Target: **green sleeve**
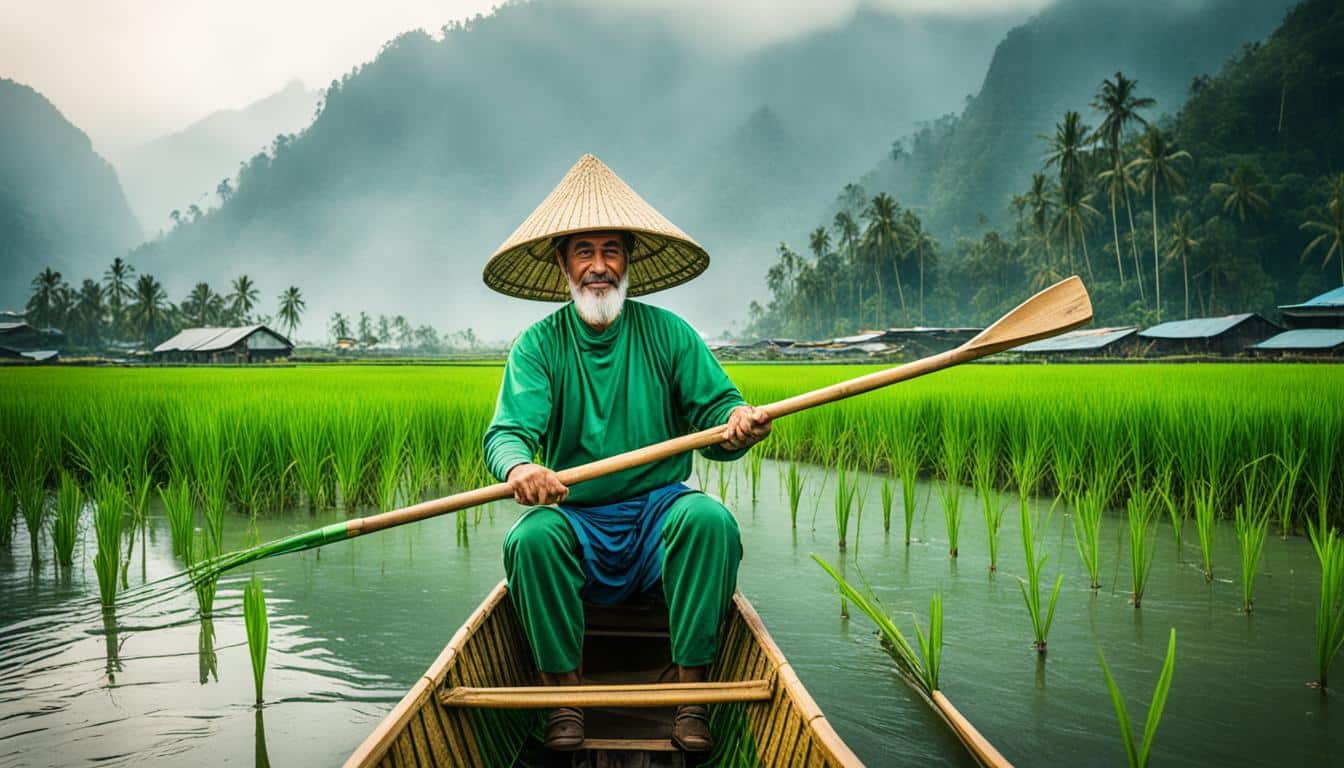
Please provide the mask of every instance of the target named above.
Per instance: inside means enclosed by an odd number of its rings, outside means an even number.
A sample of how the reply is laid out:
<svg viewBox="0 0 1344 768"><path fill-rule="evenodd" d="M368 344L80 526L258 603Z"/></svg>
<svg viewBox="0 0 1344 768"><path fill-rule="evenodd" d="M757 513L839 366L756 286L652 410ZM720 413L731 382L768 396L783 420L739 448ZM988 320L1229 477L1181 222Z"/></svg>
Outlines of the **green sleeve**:
<svg viewBox="0 0 1344 768"><path fill-rule="evenodd" d="M729 415L733 409L746 403L713 354L690 326L677 320L676 339L676 356L673 368L674 387L679 406L694 430L698 431L726 423ZM747 449L728 451L715 444L700 451L708 460L731 461L744 455Z"/></svg>
<svg viewBox="0 0 1344 768"><path fill-rule="evenodd" d="M486 464L493 476L504 482L509 470L520 464L532 462L539 451L551 413L552 399L551 385L541 352L533 335L524 333L514 345L508 357L493 418L485 434L483 444Z"/></svg>

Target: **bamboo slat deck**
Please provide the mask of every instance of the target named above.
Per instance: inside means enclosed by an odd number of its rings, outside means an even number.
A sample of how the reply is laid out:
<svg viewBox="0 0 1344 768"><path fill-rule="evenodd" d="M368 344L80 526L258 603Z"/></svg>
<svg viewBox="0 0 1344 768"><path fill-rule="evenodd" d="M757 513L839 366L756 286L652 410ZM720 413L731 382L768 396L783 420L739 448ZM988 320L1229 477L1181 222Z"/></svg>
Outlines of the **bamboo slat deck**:
<svg viewBox="0 0 1344 768"><path fill-rule="evenodd" d="M519 621L502 581L462 626L426 672L346 762L347 768L381 766L388 768L419 768L423 766L477 766L486 764L485 745L478 741L470 706L447 705L443 702L486 696L480 689L534 687L538 677ZM744 596L735 594L719 652L705 693L742 708L743 742L753 746L759 765L793 768L863 765L833 730ZM633 690L654 692L652 698L639 704L654 707L683 698L686 684L659 685L632 679L633 684L603 695L618 701ZM667 749L666 739L637 739L624 748ZM649 628L635 630L631 636L666 644L665 633ZM593 739L584 746L594 749L622 747L616 740Z"/></svg>

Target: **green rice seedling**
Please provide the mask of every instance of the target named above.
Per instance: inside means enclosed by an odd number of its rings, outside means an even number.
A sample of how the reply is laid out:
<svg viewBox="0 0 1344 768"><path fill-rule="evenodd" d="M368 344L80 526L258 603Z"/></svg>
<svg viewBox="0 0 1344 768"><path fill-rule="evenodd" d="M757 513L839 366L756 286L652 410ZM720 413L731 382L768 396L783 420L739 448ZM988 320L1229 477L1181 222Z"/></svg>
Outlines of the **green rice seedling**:
<svg viewBox="0 0 1344 768"><path fill-rule="evenodd" d="M387 510L396 507L397 495L402 486L403 469L409 426L406 420L390 417L384 428L378 456L377 483L378 501L380 509Z"/></svg>
<svg viewBox="0 0 1344 768"><path fill-rule="evenodd" d="M718 496L721 502L726 504L730 483L731 477L728 472L729 462L718 462L717 484Z"/></svg>
<svg viewBox="0 0 1344 768"><path fill-rule="evenodd" d="M1262 555L1270 519L1269 511L1257 512L1248 504L1238 504L1235 508L1235 528L1240 549L1243 592L1243 612L1250 613L1253 605L1253 588L1257 570Z"/></svg>
<svg viewBox="0 0 1344 768"><path fill-rule="evenodd" d="M1051 442L1050 469L1054 476L1057 497L1075 501L1081 494L1083 482L1082 469L1084 464L1086 443L1079 439L1056 439ZM1071 419L1057 412L1054 419L1056 424L1053 428L1056 434L1066 434L1069 430L1060 423Z"/></svg>
<svg viewBox="0 0 1344 768"><path fill-rule="evenodd" d="M1341 421L1337 416L1332 419L1330 415L1320 412L1313 412L1309 422L1310 444L1319 447L1311 453L1307 463L1307 478L1315 499L1317 508L1316 526L1323 529L1328 523L1328 514L1331 504L1334 474L1338 463L1337 447L1344 444L1344 435L1341 435ZM1325 450L1326 446L1333 447Z"/></svg>
<svg viewBox="0 0 1344 768"><path fill-rule="evenodd" d="M1213 581L1213 544L1216 522L1217 493L1208 481L1199 481L1193 486L1192 495L1196 526L1201 549L1204 576L1207 584Z"/></svg>
<svg viewBox="0 0 1344 768"><path fill-rule="evenodd" d="M2 482L4 478L0 477L0 547L7 548L12 540L14 525L14 515L17 504L17 498L13 491Z"/></svg>
<svg viewBox="0 0 1344 768"><path fill-rule="evenodd" d="M371 465L370 457L373 433L372 417L366 411L348 410L337 419L331 435L332 449L332 463L341 503L348 508L358 503L363 497L367 473Z"/></svg>
<svg viewBox="0 0 1344 768"><path fill-rule="evenodd" d="M1117 715L1129 768L1143 768L1148 765L1153 741L1163 713L1174 673L1176 632L1172 627L1169 636L1169 642L1165 660L1151 700L1141 742L1136 745L1131 723L1123 697L1106 663L1104 655L1098 647L1100 662L1108 689Z"/></svg>
<svg viewBox="0 0 1344 768"><path fill-rule="evenodd" d="M791 528L797 529L797 516L805 481L797 463L790 462L787 474L787 488Z"/></svg>
<svg viewBox="0 0 1344 768"><path fill-rule="evenodd" d="M848 458L841 457L836 469L836 489L834 499L834 510L839 550L846 550L850 516L853 512L857 479L857 468L853 469L852 475Z"/></svg>
<svg viewBox="0 0 1344 768"><path fill-rule="evenodd" d="M1277 514L1281 537L1286 539L1292 532L1294 511L1299 480L1308 455L1306 449L1290 455L1295 457L1289 460L1280 455L1274 457L1279 466L1278 479L1274 485L1272 506Z"/></svg>
<svg viewBox="0 0 1344 768"><path fill-rule="evenodd" d="M95 505L94 524L97 547L94 564L99 584L101 601L104 606L110 606L114 603L117 586L116 580L121 561L121 539L127 504L127 494L121 483L115 478L102 477L95 481L94 491Z"/></svg>
<svg viewBox="0 0 1344 768"><path fill-rule="evenodd" d="M233 460L232 472L234 496L242 512L254 516L261 501L266 464L268 460L266 436L261 427L253 425L248 415L244 413L235 413L228 423L228 454Z"/></svg>
<svg viewBox="0 0 1344 768"><path fill-rule="evenodd" d="M870 591L867 596L855 588L827 562L813 553L812 558L831 576L845 599L853 603L877 625L882 636L884 649L892 656L900 669L928 695L939 688L939 677L943 636L943 608L940 594L935 594L931 602L929 631L926 636L915 622L920 651L916 651Z"/></svg>
<svg viewBox="0 0 1344 768"><path fill-rule="evenodd" d="M1155 504L1154 492L1135 484L1131 489L1127 503L1129 542L1131 566L1132 603L1136 609L1140 607L1150 572L1155 544L1154 530Z"/></svg>
<svg viewBox="0 0 1344 768"><path fill-rule="evenodd" d="M1008 467L1018 491L1021 508L1026 509L1028 501L1035 493L1045 475L1050 454L1050 436L1045 432L1045 421L1020 412L1015 414L1009 432Z"/></svg>
<svg viewBox="0 0 1344 768"><path fill-rule="evenodd" d="M697 488L704 492L709 489L709 480L710 462L697 453L693 457L693 466L697 481Z"/></svg>
<svg viewBox="0 0 1344 768"><path fill-rule="evenodd" d="M159 492L169 524L169 529L174 553L183 559L185 563L192 563L192 546L194 534L194 501L189 484L184 479L173 479L165 486L160 486Z"/></svg>
<svg viewBox="0 0 1344 768"><path fill-rule="evenodd" d="M426 431L425 419L419 419L413 425L407 436L405 460L406 470L406 491L412 503L419 501L430 484L434 469L432 442Z"/></svg>
<svg viewBox="0 0 1344 768"><path fill-rule="evenodd" d="M328 431L326 423L307 414L296 414L287 422L288 448L292 461L290 465L299 486L307 498L310 509L315 509L326 505L326 475L330 460L327 450L327 439Z"/></svg>
<svg viewBox="0 0 1344 768"><path fill-rule="evenodd" d="M266 604L261 581L255 574L244 588L243 605L245 626L252 668L257 707L261 707L263 702L263 684L268 646L268 622Z"/></svg>
<svg viewBox="0 0 1344 768"><path fill-rule="evenodd" d="M880 487L880 495L881 507L883 518L883 527L884 533L889 532L890 528L891 512L893 507L895 490L891 479L884 477Z"/></svg>
<svg viewBox="0 0 1344 768"><path fill-rule="evenodd" d="M1153 490L1156 492L1158 501L1166 512L1173 531L1178 562L1180 561L1183 545L1183 530L1188 514L1187 507L1177 495L1174 485L1174 463L1170 459L1161 465L1156 474Z"/></svg>
<svg viewBox="0 0 1344 768"><path fill-rule="evenodd" d="M990 411L980 414L971 469L971 477L975 490L981 501L983 518L986 528L990 562L989 569L991 573L997 572L998 535L1004 511L1004 503L997 489L1000 466L1000 421Z"/></svg>
<svg viewBox="0 0 1344 768"><path fill-rule="evenodd" d="M937 488L942 504L949 543L949 555L954 558L958 556L959 531L961 520L960 498L963 477L970 450L970 434L968 421L957 411L948 411L944 416L941 438L940 467L944 482Z"/></svg>
<svg viewBox="0 0 1344 768"><path fill-rule="evenodd" d="M39 561L39 543L41 534L45 526L48 510L45 485L46 479L45 462L41 455L41 446L31 445L23 449L15 458L15 482L19 507L24 519L30 537L31 558L34 563Z"/></svg>
<svg viewBox="0 0 1344 768"><path fill-rule="evenodd" d="M194 535L189 551L188 570L191 575L193 588L197 598L200 616L207 619L213 615L213 604L217 589L218 579L218 572L209 567L209 563L220 555L221 551L215 543L214 537L205 532Z"/></svg>
<svg viewBox="0 0 1344 768"><path fill-rule="evenodd" d="M1089 576L1091 590L1099 590L1100 541L1100 529L1103 516L1105 491L1097 485L1093 485L1080 495L1075 502L1072 523L1076 548Z"/></svg>
<svg viewBox="0 0 1344 768"><path fill-rule="evenodd" d="M919 426L920 412L910 405L905 403L896 407L888 430L888 439L886 443L889 464L901 483L905 540L907 547L911 541L913 518L916 507L916 483L921 465L923 452L923 438Z"/></svg>
<svg viewBox="0 0 1344 768"><path fill-rule="evenodd" d="M73 552L78 534L79 522L83 505L83 496L79 485L70 474L62 472L57 497L57 513L52 528L52 540L57 559L60 565L68 567L73 566Z"/></svg>
<svg viewBox="0 0 1344 768"><path fill-rule="evenodd" d="M1334 659L1344 648L1344 539L1337 530L1309 524L1308 531L1321 568L1321 589L1316 618L1316 638L1317 686L1325 691L1328 684L1328 671Z"/></svg>
<svg viewBox="0 0 1344 768"><path fill-rule="evenodd" d="M748 454L746 466L751 490L751 499L754 503L759 500L759 494L762 472L762 464L764 456L764 449L758 447L754 447Z"/></svg>
<svg viewBox="0 0 1344 768"><path fill-rule="evenodd" d="M1046 608L1043 614L1040 587L1041 575L1049 555L1039 551L1035 541L1035 521L1028 505L1024 504L1020 507L1021 536L1024 550L1027 579L1019 579L1019 585L1031 619L1033 631L1033 646L1040 655L1047 652L1047 641L1063 579L1062 573L1058 575ZM1043 531L1048 528L1049 514L1040 526Z"/></svg>

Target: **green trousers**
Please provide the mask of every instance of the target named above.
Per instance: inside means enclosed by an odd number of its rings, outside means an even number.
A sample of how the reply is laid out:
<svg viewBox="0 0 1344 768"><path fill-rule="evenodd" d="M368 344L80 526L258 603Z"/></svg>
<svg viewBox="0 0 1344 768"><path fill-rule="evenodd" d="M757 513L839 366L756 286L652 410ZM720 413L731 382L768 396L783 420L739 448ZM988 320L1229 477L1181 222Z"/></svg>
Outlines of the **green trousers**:
<svg viewBox="0 0 1344 768"><path fill-rule="evenodd" d="M704 666L714 661L718 646L718 632L734 591L742 550L738 523L723 505L699 491L676 498L665 515L661 532L663 557L662 590L668 607L672 660L680 666ZM508 533L504 543L504 561L510 595L527 634L539 671L556 674L572 672L581 666L584 620L581 592L585 582L579 542L566 519L554 507L529 508Z"/></svg>

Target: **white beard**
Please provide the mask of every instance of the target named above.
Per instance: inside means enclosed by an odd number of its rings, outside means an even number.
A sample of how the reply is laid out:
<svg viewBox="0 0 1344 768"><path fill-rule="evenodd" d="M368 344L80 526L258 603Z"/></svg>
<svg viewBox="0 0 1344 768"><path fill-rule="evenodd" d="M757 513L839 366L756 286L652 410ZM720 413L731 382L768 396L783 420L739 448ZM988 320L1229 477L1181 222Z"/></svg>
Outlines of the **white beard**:
<svg viewBox="0 0 1344 768"><path fill-rule="evenodd" d="M607 288L599 295L586 287L575 284L567 272L565 276L568 283L575 308L583 321L591 326L606 328L614 322L622 310L628 288L628 271L621 276L616 286Z"/></svg>

